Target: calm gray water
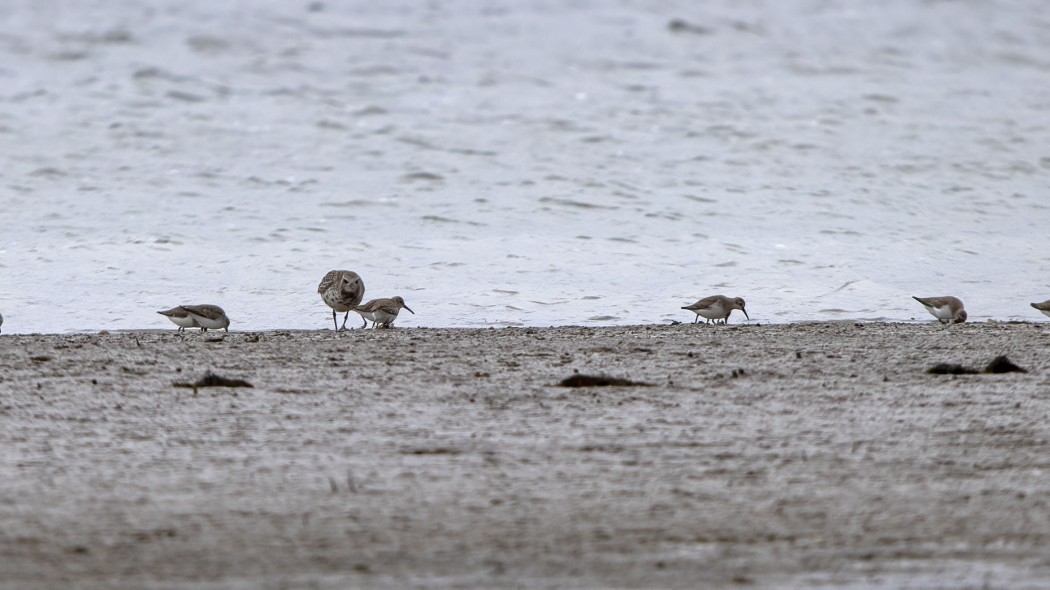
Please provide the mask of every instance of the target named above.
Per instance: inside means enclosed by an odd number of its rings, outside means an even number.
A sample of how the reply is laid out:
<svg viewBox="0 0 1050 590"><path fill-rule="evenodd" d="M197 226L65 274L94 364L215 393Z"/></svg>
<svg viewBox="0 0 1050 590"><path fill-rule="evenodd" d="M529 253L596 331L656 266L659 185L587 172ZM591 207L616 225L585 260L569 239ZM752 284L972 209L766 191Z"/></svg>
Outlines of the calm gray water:
<svg viewBox="0 0 1050 590"><path fill-rule="evenodd" d="M368 298L401 294L418 314L400 317L400 326L605 325L693 320L680 306L715 292L746 297L753 322L835 319L932 320L910 296L955 295L965 300L971 319L1046 319L1027 304L1050 298L1050 15L1044 0L846 2L824 0L419 2L415 0L217 3L210 0L5 1L0 6L0 301L5 333L175 327L154 311L182 303L216 303L227 309L236 329L329 328L331 317L315 288L328 269L352 269L364 276Z"/></svg>

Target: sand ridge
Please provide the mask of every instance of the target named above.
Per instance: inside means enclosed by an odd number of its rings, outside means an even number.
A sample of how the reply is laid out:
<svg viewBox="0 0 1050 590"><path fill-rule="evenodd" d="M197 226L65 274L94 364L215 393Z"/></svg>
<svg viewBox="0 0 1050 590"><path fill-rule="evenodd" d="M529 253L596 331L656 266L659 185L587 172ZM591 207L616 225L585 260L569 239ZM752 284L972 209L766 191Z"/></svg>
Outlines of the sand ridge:
<svg viewBox="0 0 1050 590"><path fill-rule="evenodd" d="M429 329L182 334L173 331L0 337L0 557L0 588L105 588L698 587L1040 587L1050 576L1050 515L1047 351L1050 329L1041 324L826 324L637 326L609 328ZM1029 374L959 376L927 375L925 369L939 361L980 366L1004 352ZM556 384L578 370L652 383L650 387L562 388ZM175 389L171 383L196 379L207 371L251 382L254 388Z"/></svg>

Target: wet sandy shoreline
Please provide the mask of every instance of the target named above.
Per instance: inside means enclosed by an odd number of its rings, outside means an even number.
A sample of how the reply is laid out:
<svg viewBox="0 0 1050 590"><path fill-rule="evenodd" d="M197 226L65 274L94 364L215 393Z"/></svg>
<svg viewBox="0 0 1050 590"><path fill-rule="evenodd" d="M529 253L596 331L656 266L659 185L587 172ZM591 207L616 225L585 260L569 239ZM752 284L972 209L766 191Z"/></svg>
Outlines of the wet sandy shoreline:
<svg viewBox="0 0 1050 590"><path fill-rule="evenodd" d="M0 336L0 454L0 588L333 588L360 587L982 587L1037 588L1050 578L1050 461L1048 324L833 324L762 326L643 326L603 328L446 329L180 334L173 332ZM924 373L937 361L982 366L1000 353L1029 370L1029 374L938 376ZM645 381L648 387L562 388L556 384L575 370ZM254 388L177 389L171 383L194 380L209 370L253 383Z"/></svg>

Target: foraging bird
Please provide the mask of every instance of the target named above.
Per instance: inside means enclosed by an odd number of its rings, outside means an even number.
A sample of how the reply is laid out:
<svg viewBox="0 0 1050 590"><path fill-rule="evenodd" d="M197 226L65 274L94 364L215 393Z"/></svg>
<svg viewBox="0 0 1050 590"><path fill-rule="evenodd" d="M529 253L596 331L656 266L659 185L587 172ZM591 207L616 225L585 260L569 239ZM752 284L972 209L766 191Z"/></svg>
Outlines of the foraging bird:
<svg viewBox="0 0 1050 590"><path fill-rule="evenodd" d="M321 281L318 287L318 291L326 305L332 308L333 321L336 331L347 329L345 325L349 314L362 300L365 291L365 287L362 279L356 272L343 270L332 270L327 273ZM339 326L337 320L337 312L346 312L341 329Z"/></svg>
<svg viewBox="0 0 1050 590"><path fill-rule="evenodd" d="M214 305L204 305L182 306L200 327L202 332L207 331L207 329L217 329L221 328L228 332L228 328L231 322L222 308Z"/></svg>
<svg viewBox="0 0 1050 590"><path fill-rule="evenodd" d="M186 328L201 327L185 308L180 305L171 309L157 312L167 318L178 326L178 331L182 332Z"/></svg>
<svg viewBox="0 0 1050 590"><path fill-rule="evenodd" d="M693 323L697 323L701 316L706 318L710 324L712 320L722 320L723 323L727 323L728 318L734 309L738 309L744 313L746 317L749 321L749 317L745 308L745 300L739 297L732 298L721 295L706 297L689 306L682 307L682 309L692 311L697 315Z"/></svg>
<svg viewBox="0 0 1050 590"><path fill-rule="evenodd" d="M924 306L930 314L937 318L942 324L957 323L962 323L966 321L967 315L962 302L958 298L951 296L921 298L912 296L913 298Z"/></svg>
<svg viewBox="0 0 1050 590"><path fill-rule="evenodd" d="M1050 299L1041 303L1031 303L1030 305L1034 308L1040 311L1045 315L1050 316ZM0 318L0 323L2 323L2 318Z"/></svg>
<svg viewBox="0 0 1050 590"><path fill-rule="evenodd" d="M407 306L403 298L399 296L387 299L378 299L372 300L354 309L364 320L364 326L367 326L367 321L373 321L373 329L377 326L386 327L391 327L398 314L400 309L403 308L414 314L414 311Z"/></svg>

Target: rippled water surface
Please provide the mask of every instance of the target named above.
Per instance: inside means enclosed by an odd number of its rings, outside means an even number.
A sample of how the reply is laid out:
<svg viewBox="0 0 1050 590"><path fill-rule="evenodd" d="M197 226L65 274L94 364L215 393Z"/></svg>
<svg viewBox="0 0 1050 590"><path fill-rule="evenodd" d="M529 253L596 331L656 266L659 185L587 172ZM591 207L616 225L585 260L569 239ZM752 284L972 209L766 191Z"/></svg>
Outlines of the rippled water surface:
<svg viewBox="0 0 1050 590"><path fill-rule="evenodd" d="M227 309L236 329L329 327L331 318L315 287L329 268L354 269L364 277L368 298L401 294L416 313L398 319L401 326L603 325L693 320L681 307L714 292L745 297L753 321L776 322L828 319L933 320L909 297L953 294L965 300L971 319L1042 319L1027 303L1050 298L1050 13L1042 0L841 2L824 0L493 2L360 1L216 3L209 0L56 2L7 0L0 9L0 304L5 333L172 327L157 311L181 303L216 303Z"/></svg>

